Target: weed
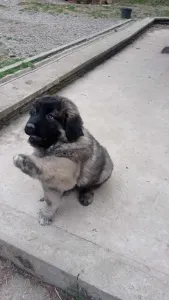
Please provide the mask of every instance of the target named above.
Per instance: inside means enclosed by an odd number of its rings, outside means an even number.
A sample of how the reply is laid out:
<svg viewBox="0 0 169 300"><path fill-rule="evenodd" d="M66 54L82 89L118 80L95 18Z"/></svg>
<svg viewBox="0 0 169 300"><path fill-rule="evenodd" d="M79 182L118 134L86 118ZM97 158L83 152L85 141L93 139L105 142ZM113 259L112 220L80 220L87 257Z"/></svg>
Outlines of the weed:
<svg viewBox="0 0 169 300"><path fill-rule="evenodd" d="M10 59L5 59L0 61L0 68L3 68L10 65L20 61L22 60L19 58L8 58Z"/></svg>
<svg viewBox="0 0 169 300"><path fill-rule="evenodd" d="M30 62L26 63L28 62L22 62L20 65L8 70L0 72L0 79L8 75L16 73L16 72L29 67L33 68L34 66L34 64Z"/></svg>

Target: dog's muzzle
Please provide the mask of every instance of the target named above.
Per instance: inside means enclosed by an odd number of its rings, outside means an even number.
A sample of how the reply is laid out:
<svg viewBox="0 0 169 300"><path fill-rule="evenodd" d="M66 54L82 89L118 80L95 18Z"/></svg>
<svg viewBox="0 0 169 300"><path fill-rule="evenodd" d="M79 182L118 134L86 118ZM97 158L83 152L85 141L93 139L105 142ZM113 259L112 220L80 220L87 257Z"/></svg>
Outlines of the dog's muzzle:
<svg viewBox="0 0 169 300"><path fill-rule="evenodd" d="M31 135L30 136L35 134L35 125L31 123L27 123L25 127L25 132L27 135Z"/></svg>

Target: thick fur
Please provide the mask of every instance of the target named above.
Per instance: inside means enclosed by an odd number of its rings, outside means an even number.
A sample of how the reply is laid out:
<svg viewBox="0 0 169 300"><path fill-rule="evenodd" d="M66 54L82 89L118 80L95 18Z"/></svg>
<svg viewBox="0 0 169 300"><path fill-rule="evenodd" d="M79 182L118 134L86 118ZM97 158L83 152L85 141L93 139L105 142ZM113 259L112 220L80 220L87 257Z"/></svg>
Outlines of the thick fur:
<svg viewBox="0 0 169 300"><path fill-rule="evenodd" d="M30 176L39 180L42 184L44 191L44 197L47 203L47 208L51 207L52 213L46 211L40 214L40 223L45 224L50 222L56 210L55 200L56 198L56 191L62 193L72 189L76 187L79 194L79 200L82 205L87 206L92 202L95 189L110 178L113 168L113 163L106 149L90 134L88 130L83 127L83 122L77 107L73 102L66 98L57 96L44 96L36 101L30 111L30 117L25 127L25 131L29 136L29 143L33 146L35 150L34 154L30 156L24 155L19 155L14 158L14 164L24 172Z"/></svg>
<svg viewBox="0 0 169 300"><path fill-rule="evenodd" d="M31 177L40 181L42 185L44 192L44 198L40 201L45 200L46 204L43 210L40 211L39 216L39 222L41 225L50 224L54 215L55 215L57 209L60 203L61 197L64 191L72 190L76 185L77 179L79 176L80 169L78 165L72 161L66 158L60 158L53 156L38 157L34 155L23 155L21 154L14 157L14 162L15 166L19 168L23 172Z"/></svg>

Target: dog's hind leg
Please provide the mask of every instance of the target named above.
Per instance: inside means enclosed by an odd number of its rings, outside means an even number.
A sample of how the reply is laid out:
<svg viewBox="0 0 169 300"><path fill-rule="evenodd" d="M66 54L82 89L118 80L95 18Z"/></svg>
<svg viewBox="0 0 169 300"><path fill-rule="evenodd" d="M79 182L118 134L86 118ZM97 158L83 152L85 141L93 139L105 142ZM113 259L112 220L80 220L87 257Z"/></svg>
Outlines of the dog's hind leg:
<svg viewBox="0 0 169 300"><path fill-rule="evenodd" d="M87 206L91 204L92 203L94 198L94 194L95 190L99 188L102 185L100 184L97 185L80 187L78 187L78 195L79 193L78 197L79 201L83 206Z"/></svg>
<svg viewBox="0 0 169 300"><path fill-rule="evenodd" d="M94 189L93 189L90 187L81 187L79 188L78 189L79 196L78 197L80 203L84 206L88 206L89 205L93 202L94 194Z"/></svg>
<svg viewBox="0 0 169 300"><path fill-rule="evenodd" d="M79 201L83 206L87 206L91 204L92 203L94 198L94 194L95 190L99 189L109 178L106 179L106 180L101 183L95 184L95 185L80 187L78 187L78 195L79 193L78 197Z"/></svg>

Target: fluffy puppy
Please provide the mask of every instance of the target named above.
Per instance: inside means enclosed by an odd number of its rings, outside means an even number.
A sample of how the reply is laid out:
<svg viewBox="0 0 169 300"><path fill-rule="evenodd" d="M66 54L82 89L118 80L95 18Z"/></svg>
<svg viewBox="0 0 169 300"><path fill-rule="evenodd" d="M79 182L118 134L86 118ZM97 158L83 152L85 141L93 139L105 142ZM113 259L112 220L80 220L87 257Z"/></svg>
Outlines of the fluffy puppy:
<svg viewBox="0 0 169 300"><path fill-rule="evenodd" d="M77 107L72 101L66 98L58 96L45 96L40 98L35 102L30 110L30 116L25 128L25 132L29 137L29 143L35 150L32 155L25 155L21 154L14 157L14 164L25 173L32 177L37 179L41 182L44 192L44 199L46 202L46 208L40 212L39 221L42 224L50 224L58 206L58 201L55 193L61 194L76 187L78 194L78 198L81 204L85 206L91 204L94 194L94 190L110 178L113 170L113 163L106 149L90 134L88 130L83 127L83 122Z"/></svg>

